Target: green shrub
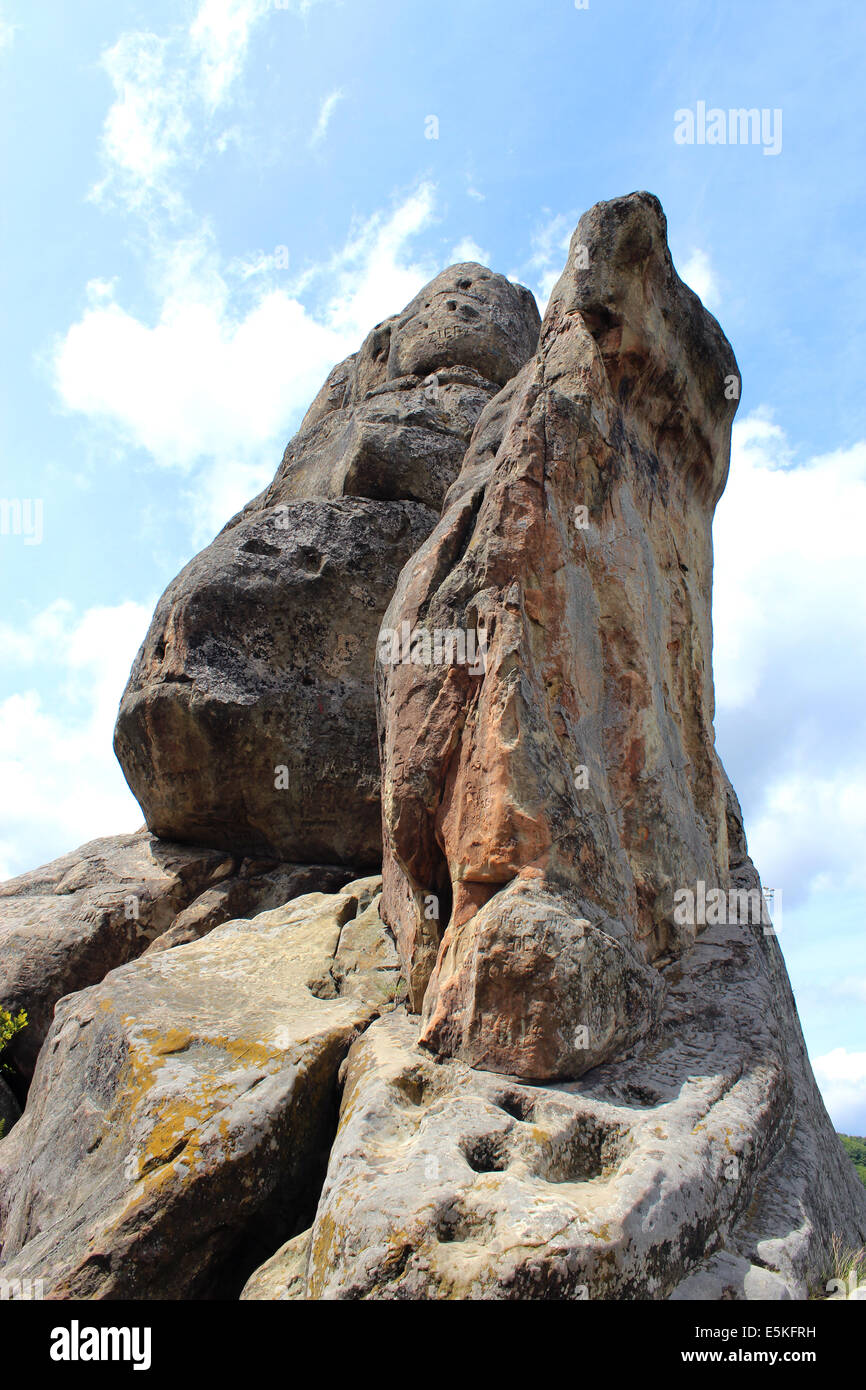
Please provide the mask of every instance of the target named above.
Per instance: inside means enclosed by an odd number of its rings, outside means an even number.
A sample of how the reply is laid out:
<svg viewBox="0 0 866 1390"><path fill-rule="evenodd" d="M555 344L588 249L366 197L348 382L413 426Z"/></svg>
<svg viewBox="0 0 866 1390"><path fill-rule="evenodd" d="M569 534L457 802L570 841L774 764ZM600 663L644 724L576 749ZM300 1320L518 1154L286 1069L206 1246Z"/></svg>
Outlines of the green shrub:
<svg viewBox="0 0 866 1390"><path fill-rule="evenodd" d="M21 1031L28 1023L26 1012L21 1009L14 1015L0 1006L0 1056L17 1033ZM0 1060L0 1069L8 1071L8 1066Z"/></svg>
<svg viewBox="0 0 866 1390"><path fill-rule="evenodd" d="M839 1135L841 1140L862 1182L866 1185L866 1138L853 1136Z"/></svg>

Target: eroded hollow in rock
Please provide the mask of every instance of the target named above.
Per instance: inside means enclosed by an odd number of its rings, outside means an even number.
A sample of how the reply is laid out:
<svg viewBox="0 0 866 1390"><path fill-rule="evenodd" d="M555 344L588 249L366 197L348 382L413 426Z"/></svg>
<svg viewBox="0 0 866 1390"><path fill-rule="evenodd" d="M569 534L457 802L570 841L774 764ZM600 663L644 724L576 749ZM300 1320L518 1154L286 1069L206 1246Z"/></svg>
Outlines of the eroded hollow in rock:
<svg viewBox="0 0 866 1390"><path fill-rule="evenodd" d="M495 1104L513 1118L520 1122L528 1123L533 1120L535 1112L535 1103L531 1098L520 1092L513 1091L504 1093L495 1099Z"/></svg>
<svg viewBox="0 0 866 1390"><path fill-rule="evenodd" d="M498 1172L503 1171L508 1167L509 1157L506 1135L502 1134L473 1136L464 1140L461 1145L461 1150L466 1161L476 1173Z"/></svg>
<svg viewBox="0 0 866 1390"><path fill-rule="evenodd" d="M563 1183L582 1182L610 1176L615 1170L622 1158L622 1144L626 1131L616 1125L607 1126L591 1118L579 1122L576 1128L546 1150L547 1160L536 1174L551 1183Z"/></svg>

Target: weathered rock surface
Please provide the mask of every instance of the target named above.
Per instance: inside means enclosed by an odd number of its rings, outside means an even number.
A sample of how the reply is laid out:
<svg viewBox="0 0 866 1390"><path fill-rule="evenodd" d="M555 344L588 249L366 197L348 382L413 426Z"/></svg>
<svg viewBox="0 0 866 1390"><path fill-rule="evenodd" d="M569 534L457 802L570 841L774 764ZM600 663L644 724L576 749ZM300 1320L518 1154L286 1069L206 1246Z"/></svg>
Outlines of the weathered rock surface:
<svg viewBox="0 0 866 1390"><path fill-rule="evenodd" d="M346 925L379 887L376 880L350 885L339 895L307 894L282 908L215 928L203 940L140 959L109 974L101 984L62 1000L38 1064L25 1115L0 1147L0 1198L4 1279L43 1279L45 1295L55 1298L174 1298L237 1295L249 1274L276 1245L310 1222L336 1118L338 1069L352 1041L384 1004L380 960L368 995L357 972L352 993L340 996L331 973ZM391 967L392 997L398 971Z"/></svg>
<svg viewBox="0 0 866 1390"><path fill-rule="evenodd" d="M350 869L333 865L270 865L265 861L242 860L238 873L207 889L177 916L171 927L155 939L147 948L147 954L160 952L201 938L215 927L233 919L251 917L259 913L280 907L296 897L312 892L332 893L340 890L353 875Z"/></svg>
<svg viewBox="0 0 866 1390"><path fill-rule="evenodd" d="M4 1058L12 1065L14 1086L24 1095L58 999L99 982L110 971L145 952L161 950L199 938L223 922L281 905L304 892L338 890L351 876L351 870L327 864L296 865L238 859L226 853L164 842L146 831L98 839L42 867L0 884L0 1006L14 1012L26 1009L28 1026L15 1037Z"/></svg>
<svg viewBox="0 0 866 1390"><path fill-rule="evenodd" d="M697 883L728 887L725 779L714 750L711 651L712 514L727 477L734 401L725 392L737 364L719 325L675 274L667 246L665 218L655 197L636 194L594 207L581 221L544 319L538 353L483 412L437 528L406 567L383 623L379 683L385 853L383 915L395 931L415 1009L423 1009L423 1041L437 1053L532 1079L572 1077L625 1051L654 1026L663 993L655 966L689 948L696 929L673 920L673 890ZM487 652L484 666L425 658L424 644L443 632L470 632ZM397 659L385 636L405 627L416 636L413 660ZM439 899L440 918L428 914L430 894Z"/></svg>
<svg viewBox="0 0 866 1390"><path fill-rule="evenodd" d="M597 1067L580 1081L539 1087L452 1061L437 1064L417 1043L417 1023L400 1011L376 1022L349 1052L339 1128L313 1229L288 1255L280 1251L254 1296L326 1299L524 1299L805 1298L819 1289L834 1232L848 1244L866 1240L866 1196L843 1152L813 1080L776 937L749 925L710 926L683 955L663 968L667 999L656 1036L623 1060ZM758 884L743 844L735 865L738 882Z"/></svg>
<svg viewBox="0 0 866 1390"><path fill-rule="evenodd" d="M25 1008L29 1025L13 1039L6 1055L23 1083L32 1075L38 1051L51 1023L54 1006L61 997L95 983L113 969L142 953L156 936L170 928L177 917L202 891L231 873L235 862L222 852L162 843L146 831L97 839L42 867L0 884L0 1005L12 1012Z"/></svg>
<svg viewBox="0 0 866 1390"><path fill-rule="evenodd" d="M435 516L417 503L356 500L298 502L257 512L224 532L184 569L161 600L122 701L115 742L125 773L154 832L247 855L265 855L296 862L332 862L377 867L381 834L371 669L377 627L401 567L429 530Z"/></svg>
<svg viewBox="0 0 866 1390"><path fill-rule="evenodd" d="M535 349L540 319L531 293L476 265L465 263L440 274L398 315L372 330L359 352L334 368L290 444L275 478L169 586L158 607L122 700L115 737L116 755L153 831L163 837L299 862L322 860L373 869L381 863L380 800L372 668L377 630L401 568L432 528L445 492L458 473L471 432L483 407Z"/></svg>

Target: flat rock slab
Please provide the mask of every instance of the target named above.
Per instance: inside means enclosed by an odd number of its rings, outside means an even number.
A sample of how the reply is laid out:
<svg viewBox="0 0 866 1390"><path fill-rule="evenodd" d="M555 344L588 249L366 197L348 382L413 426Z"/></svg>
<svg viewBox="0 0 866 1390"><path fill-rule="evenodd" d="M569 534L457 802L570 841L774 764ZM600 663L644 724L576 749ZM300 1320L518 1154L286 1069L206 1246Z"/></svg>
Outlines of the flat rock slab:
<svg viewBox="0 0 866 1390"><path fill-rule="evenodd" d="M376 879L334 895L309 894L280 909L218 927L202 940L138 960L111 973L101 984L62 1000L38 1064L25 1115L0 1148L0 1204L5 1278L39 1278L53 1298L180 1298L237 1295L256 1264L310 1220L336 1121L338 1069L350 1045L382 1006L381 969L367 998L357 977L351 998L326 989L345 925L379 885Z"/></svg>
<svg viewBox="0 0 866 1390"><path fill-rule="evenodd" d="M24 1083L32 1075L39 1049L49 1028L55 1004L62 997L98 982L110 971L142 953L204 889L230 874L236 862L224 852L166 843L143 830L137 833L97 839L42 867L0 884L0 1006L16 1013L22 1007L28 1014L28 1026L15 1037L7 1055Z"/></svg>

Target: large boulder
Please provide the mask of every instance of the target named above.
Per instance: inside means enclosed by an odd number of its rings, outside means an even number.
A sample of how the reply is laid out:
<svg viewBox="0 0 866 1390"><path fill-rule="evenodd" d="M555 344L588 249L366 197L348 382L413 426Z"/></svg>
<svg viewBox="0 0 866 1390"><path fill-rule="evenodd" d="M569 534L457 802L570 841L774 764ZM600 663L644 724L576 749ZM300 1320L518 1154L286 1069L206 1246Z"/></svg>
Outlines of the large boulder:
<svg viewBox="0 0 866 1390"><path fill-rule="evenodd" d="M439 1054L532 1079L573 1077L631 1047L656 1022L663 992L657 969L692 945L696 927L674 917L674 891L701 881L709 888L728 887L725 778L714 748L711 649L712 516L728 472L737 364L720 327L673 270L659 201L644 193L600 204L582 219L545 316L537 354L484 411L435 530L403 571L380 634L378 667L385 843L383 915L395 931L426 1045Z"/></svg>
<svg viewBox="0 0 866 1390"><path fill-rule="evenodd" d="M41 1280L45 1296L56 1298L183 1298L237 1296L250 1273L278 1244L310 1224L336 1123L338 1069L354 1039L398 992L397 956L380 921L381 950L373 950L369 917L364 926L370 960L360 969L356 948L341 954L342 933L376 898L378 879L352 883L337 895L309 894L273 911L218 926L202 940L133 962L109 974L102 983L61 1001L38 1063L24 1117L0 1146L0 1208L4 1280ZM341 993L341 982L351 976L352 988Z"/></svg>
<svg viewBox="0 0 866 1390"><path fill-rule="evenodd" d="M371 661L379 622L402 565L424 539L436 517L420 504L352 499L271 505L227 529L183 570L160 601L121 704L114 744L153 833L249 855L266 855L297 862L337 862L371 869L380 863L380 811Z"/></svg>
<svg viewBox="0 0 866 1390"><path fill-rule="evenodd" d="M708 927L680 958L661 968L667 995L655 1037L621 1060L596 1067L577 1083L538 1085L451 1061L437 1063L417 1042L417 1022L401 1011L376 1022L348 1053L339 1127L313 1228L274 1256L247 1285L246 1298L333 1299L803 1299L824 1296L835 1243L853 1249L866 1243L866 1194L842 1148L813 1079L777 939L770 929L732 922ZM732 876L743 888L760 890L732 800Z"/></svg>
<svg viewBox="0 0 866 1390"><path fill-rule="evenodd" d="M399 314L371 331L359 352L333 369L287 449L275 478L173 582L160 601L121 703L115 738L117 756L150 828L162 837L298 862L324 861L371 869L381 861L380 799L373 680L375 637L401 568L432 528L445 493L459 471L470 435L482 409L535 349L540 320L530 292L476 265L464 263L442 273Z"/></svg>

